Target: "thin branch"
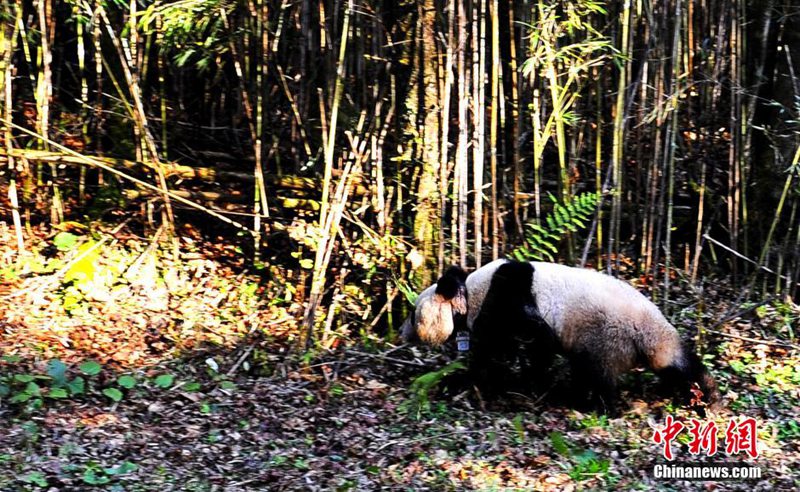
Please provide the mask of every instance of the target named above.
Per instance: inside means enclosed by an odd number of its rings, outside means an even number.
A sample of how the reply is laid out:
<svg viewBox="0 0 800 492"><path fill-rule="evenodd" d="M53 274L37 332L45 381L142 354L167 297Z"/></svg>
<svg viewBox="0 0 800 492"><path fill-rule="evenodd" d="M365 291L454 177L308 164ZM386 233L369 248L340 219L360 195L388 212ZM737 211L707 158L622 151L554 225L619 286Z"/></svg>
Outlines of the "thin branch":
<svg viewBox="0 0 800 492"><path fill-rule="evenodd" d="M789 277L782 275L767 267L760 264L759 262L755 261L722 243L714 239L707 234L704 234L703 237L709 241L719 246L737 257L757 266L757 268L777 276L780 278L791 282L792 281ZM796 284L800 287L800 282Z"/></svg>
<svg viewBox="0 0 800 492"><path fill-rule="evenodd" d="M791 348L796 350L800 350L800 346L794 344L783 342L770 341L731 334L709 329L706 329L705 332L728 338L740 339L741 340L753 343Z"/></svg>

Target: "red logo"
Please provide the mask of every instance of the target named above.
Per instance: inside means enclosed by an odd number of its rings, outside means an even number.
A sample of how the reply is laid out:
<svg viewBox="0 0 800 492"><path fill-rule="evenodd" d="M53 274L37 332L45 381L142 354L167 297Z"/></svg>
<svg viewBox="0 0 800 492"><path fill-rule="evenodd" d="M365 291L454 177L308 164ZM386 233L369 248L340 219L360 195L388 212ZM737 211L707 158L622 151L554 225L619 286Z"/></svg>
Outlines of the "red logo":
<svg viewBox="0 0 800 492"><path fill-rule="evenodd" d="M757 423L753 417L747 417L736 423L734 419L731 419L725 432L726 452L729 456L742 452L746 452L750 457L755 458L758 456L757 441Z"/></svg>
<svg viewBox="0 0 800 492"><path fill-rule="evenodd" d="M755 459L758 455L757 430L757 421L751 417L746 417L737 422L737 419L731 418L724 434L725 451L730 457L743 452ZM698 455L702 453L709 457L716 454L718 447L718 429L715 421L702 421L690 418L688 430L692 440L688 443L689 453L693 455ZM662 455L668 460L673 461L672 444L687 427L684 423L675 420L672 416L668 415L662 428L656 428L653 437L653 443L662 444Z"/></svg>
<svg viewBox="0 0 800 492"><path fill-rule="evenodd" d="M658 444L663 443L663 449L662 453L664 457L670 461L674 459L672 454L671 445L672 441L676 439L680 433L684 429L684 425L681 422L675 421L671 415L668 415L665 422L665 427L661 430L656 430L656 431L653 437L653 441Z"/></svg>
<svg viewBox="0 0 800 492"><path fill-rule="evenodd" d="M693 440L689 444L689 452L694 455L700 454L701 450L708 456L713 456L717 451L717 427L715 422L711 421L704 423L696 419L691 419L692 428L689 430Z"/></svg>

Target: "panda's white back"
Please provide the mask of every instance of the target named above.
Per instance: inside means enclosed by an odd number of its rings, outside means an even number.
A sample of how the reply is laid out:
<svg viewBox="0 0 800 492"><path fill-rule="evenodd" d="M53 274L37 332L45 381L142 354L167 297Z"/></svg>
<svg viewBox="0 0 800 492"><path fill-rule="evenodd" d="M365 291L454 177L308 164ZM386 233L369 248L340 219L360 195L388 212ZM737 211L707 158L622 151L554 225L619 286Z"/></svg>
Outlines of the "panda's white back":
<svg viewBox="0 0 800 492"><path fill-rule="evenodd" d="M566 319L578 316L589 318L604 318L609 322L622 324L633 329L638 325L654 322L661 324L668 324L656 306L638 291L626 282L593 270L571 267L554 263L532 262L535 270L532 290L541 313L550 326L560 335L563 329Z"/></svg>

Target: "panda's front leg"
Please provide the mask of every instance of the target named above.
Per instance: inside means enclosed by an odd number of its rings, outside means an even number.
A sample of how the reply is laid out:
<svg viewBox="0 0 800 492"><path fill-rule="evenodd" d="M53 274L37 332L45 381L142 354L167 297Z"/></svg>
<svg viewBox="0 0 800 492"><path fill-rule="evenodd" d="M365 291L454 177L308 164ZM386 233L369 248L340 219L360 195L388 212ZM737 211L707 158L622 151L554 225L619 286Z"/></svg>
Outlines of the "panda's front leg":
<svg viewBox="0 0 800 492"><path fill-rule="evenodd" d="M480 337L473 341L470 355L469 370L470 379L484 399L493 399L505 392L513 385L515 379L512 367L514 361L510 360L506 344L496 338Z"/></svg>
<svg viewBox="0 0 800 492"><path fill-rule="evenodd" d="M458 349L459 359L467 364L467 371L457 371L445 377L441 383L445 394L455 395L464 391L477 389L481 398L492 399L502 393L507 387L507 383L511 378L508 370L509 364L499 355L500 351L496 345L491 339L483 338L477 338L473 336L468 345L468 350Z"/></svg>

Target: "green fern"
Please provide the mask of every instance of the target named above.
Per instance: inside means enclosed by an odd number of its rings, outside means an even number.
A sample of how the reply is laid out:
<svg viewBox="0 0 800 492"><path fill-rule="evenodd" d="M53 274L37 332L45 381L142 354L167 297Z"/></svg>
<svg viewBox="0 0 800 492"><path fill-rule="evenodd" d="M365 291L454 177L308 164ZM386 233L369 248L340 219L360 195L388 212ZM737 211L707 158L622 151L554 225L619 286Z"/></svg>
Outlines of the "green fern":
<svg viewBox="0 0 800 492"><path fill-rule="evenodd" d="M525 225L523 244L515 249L510 255L520 261L540 260L554 261L554 256L558 251L557 245L563 236L569 232L576 232L586 226L597 206L600 196L593 192L588 192L577 195L561 205L554 196L548 195L554 203L552 212L547 216L542 224L531 222Z"/></svg>

